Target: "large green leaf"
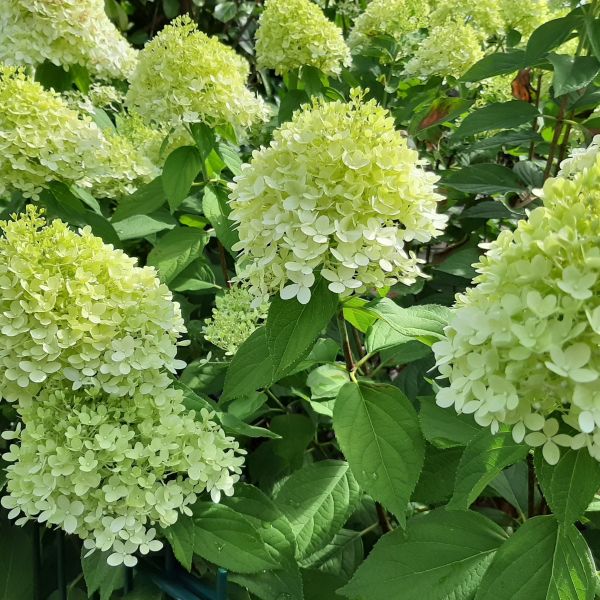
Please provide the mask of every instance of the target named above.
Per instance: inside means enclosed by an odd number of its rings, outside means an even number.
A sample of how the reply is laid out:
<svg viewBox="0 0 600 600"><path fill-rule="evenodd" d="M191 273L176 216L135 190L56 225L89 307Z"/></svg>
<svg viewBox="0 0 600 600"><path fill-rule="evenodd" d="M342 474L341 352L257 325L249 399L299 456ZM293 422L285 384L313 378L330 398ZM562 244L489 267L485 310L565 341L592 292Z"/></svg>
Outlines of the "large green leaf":
<svg viewBox="0 0 600 600"><path fill-rule="evenodd" d="M348 580L352 576L356 569L363 560L364 556L364 551L360 532L347 529L342 529L327 546L301 562L301 566L305 568L319 568L320 570L343 575Z"/></svg>
<svg viewBox="0 0 600 600"><path fill-rule="evenodd" d="M273 380L276 381L289 372L292 367L307 355L320 333L328 324L336 309L339 297L328 290L327 283L324 279L319 278L313 287L310 301L306 304L300 304L296 299L282 300L279 296L273 297L266 322L266 337L270 356L274 367Z"/></svg>
<svg viewBox="0 0 600 600"><path fill-rule="evenodd" d="M267 545L263 539L260 526L235 510L223 504L216 504L204 502L194 504L194 515L193 519L197 532L194 538L194 552L206 560L232 571L240 573L256 573L261 571L274 569L279 567L279 563L271 554L271 547Z"/></svg>
<svg viewBox="0 0 600 600"><path fill-rule="evenodd" d="M501 546L484 576L476 596L476 600L591 600L595 597L596 576L591 553L584 539L573 525L559 526L553 516L543 516L528 520L506 543Z"/></svg>
<svg viewBox="0 0 600 600"><path fill-rule="evenodd" d="M233 254L232 247L239 239L237 231L234 227L234 223L227 218L230 211L227 202L227 196L221 188L211 186L207 186L204 191L203 202L202 201L203 212L215 230L218 239L229 252Z"/></svg>
<svg viewBox="0 0 600 600"><path fill-rule="evenodd" d="M405 515L410 496L416 485L423 465L424 455L424 443L420 431L417 415L412 405L400 390L393 385L362 383L347 383L340 391L336 399L333 418L334 429L341 448L358 482L365 491L395 514L401 523L405 523Z"/></svg>
<svg viewBox="0 0 600 600"><path fill-rule="evenodd" d="M170 545L177 560L189 571L191 570L193 557L196 532L196 528L192 517L185 516L181 515L175 523L163 531Z"/></svg>
<svg viewBox="0 0 600 600"><path fill-rule="evenodd" d="M596 459L592 458L586 447L578 450L567 449L562 451L559 461L556 465L549 465L543 458L542 453L536 450L535 457L535 465L537 477L547 502L561 524L572 524L580 518L600 488L600 465Z"/></svg>
<svg viewBox="0 0 600 600"><path fill-rule="evenodd" d="M497 53L486 56L472 66L462 78L463 81L474 82L489 78L498 75L513 73L521 69L525 66L524 60L525 56L525 51L521 50L516 50L506 53Z"/></svg>
<svg viewBox="0 0 600 600"><path fill-rule="evenodd" d="M465 446L483 430L476 424L471 415L462 414L457 416L454 411L438 407L433 397L420 398L421 408L419 412L419 419L424 438L438 448L445 448Z"/></svg>
<svg viewBox="0 0 600 600"><path fill-rule="evenodd" d="M203 162L201 154L197 148L192 146L183 146L174 150L167 158L163 167L162 180L162 185L172 212L178 208L188 195L192 185L198 174L201 171Z"/></svg>
<svg viewBox="0 0 600 600"><path fill-rule="evenodd" d="M208 241L208 235L201 231L193 228L185 228L181 227L170 231L162 236L156 245L149 253L147 259L147 265L156 267L163 281L168 284L199 256Z"/></svg>
<svg viewBox="0 0 600 600"><path fill-rule="evenodd" d="M110 552L100 553L97 552L85 558L86 550L82 551L81 565L89 597L97 591L101 600L110 600L113 596L113 592L122 588L125 584L125 567L115 567L108 565L107 558Z"/></svg>
<svg viewBox="0 0 600 600"><path fill-rule="evenodd" d="M112 224L121 241L125 241L135 239L139 239L163 231L173 229L177 226L177 222L173 216L165 209L159 209L153 213L133 215Z"/></svg>
<svg viewBox="0 0 600 600"><path fill-rule="evenodd" d="M471 440L466 447L463 453L456 476L455 491L449 506L456 509L464 509L470 506L484 489L503 469L524 459L530 449L524 444L519 444L514 441L510 431L501 431L494 435L487 430L482 430L480 434Z"/></svg>
<svg viewBox="0 0 600 600"><path fill-rule="evenodd" d="M532 33L527 43L525 58L525 62L529 65L533 65L545 57L547 53L564 43L569 37L577 22L571 16L567 16L549 21L544 23Z"/></svg>
<svg viewBox="0 0 600 600"><path fill-rule="evenodd" d="M518 100L514 100L502 103L493 103L483 107L473 112L466 117L458 129L453 134L455 138L464 138L482 132L493 130L514 128L530 122L539 115L539 111L532 105L526 102Z"/></svg>
<svg viewBox="0 0 600 600"><path fill-rule="evenodd" d="M398 529L382 537L353 578L340 592L351 599L387 600L398 598L405 600L471 600L496 550L506 538L504 531L486 517L472 511L447 511L440 509L412 519L407 524L406 532Z"/></svg>
<svg viewBox="0 0 600 600"><path fill-rule="evenodd" d="M0 537L2 544L0 551L0 600L31 600L33 596L33 542L30 528L18 527L3 520L0 523Z"/></svg>
<svg viewBox="0 0 600 600"><path fill-rule="evenodd" d="M346 522L359 499L359 488L346 462L327 460L308 465L292 474L282 485L275 498L277 504L290 523L297 545L297 556L299 560L308 557L327 545Z"/></svg>
<svg viewBox="0 0 600 600"><path fill-rule="evenodd" d="M478 194L489 194L504 193L514 191L523 191L524 187L512 170L504 166L490 163L472 165L452 172L442 180L442 185L467 193Z"/></svg>
<svg viewBox="0 0 600 600"><path fill-rule="evenodd" d="M555 96L561 96L565 94L579 90L593 81L600 71L600 63L594 56L582 56L572 57L568 55L551 54L548 58L554 68L553 88Z"/></svg>
<svg viewBox="0 0 600 600"><path fill-rule="evenodd" d="M166 197L160 175L151 182L140 187L131 195L120 200L112 218L113 223L126 219L135 215L147 215L154 212L163 206L166 200Z"/></svg>

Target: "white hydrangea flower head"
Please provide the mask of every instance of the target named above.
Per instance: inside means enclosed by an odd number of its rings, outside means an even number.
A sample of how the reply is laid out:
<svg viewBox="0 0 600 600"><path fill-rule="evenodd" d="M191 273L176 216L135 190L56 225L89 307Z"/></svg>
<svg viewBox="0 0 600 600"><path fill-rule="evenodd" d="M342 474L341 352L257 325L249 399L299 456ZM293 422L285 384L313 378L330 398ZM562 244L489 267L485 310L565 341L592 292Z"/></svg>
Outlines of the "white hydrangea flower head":
<svg viewBox="0 0 600 600"><path fill-rule="evenodd" d="M512 29L516 29L523 35L525 39L536 29L545 22L565 14L569 10L564 10L550 11L547 0L529 0L526 2L519 0L500 0L499 5L504 22L506 30Z"/></svg>
<svg viewBox="0 0 600 600"><path fill-rule="evenodd" d="M206 319L203 331L204 336L206 340L225 351L226 355L234 355L239 347L256 329L261 321L267 318L268 304L264 303L256 309L253 305L254 298L248 290L240 287L234 286L221 295L217 296L215 300L216 307L212 310L212 317Z"/></svg>
<svg viewBox="0 0 600 600"><path fill-rule="evenodd" d="M11 67L0 67L0 197L18 189L25 197L37 198L40 192L50 181L59 180L69 184L74 182L89 188L92 179L103 175L106 150L102 133L91 119L68 107L64 99L52 91L45 90L41 85L25 75L22 69Z"/></svg>
<svg viewBox="0 0 600 600"><path fill-rule="evenodd" d="M504 0L480 0L476 2L466 2L462 0L430 0L431 10L431 28L441 27L451 21L460 22L464 24L468 23L482 35L486 37L502 33L505 28L505 20L501 5Z"/></svg>
<svg viewBox="0 0 600 600"><path fill-rule="evenodd" d="M238 280L245 281L255 296L262 299L279 290L283 299L295 297L303 304L309 301L311 288L319 271L329 282L331 291L344 295L403 282L410 285L421 274L416 255L404 245L413 240L425 243L442 232L447 218L435 212L441 196L435 192L436 176L422 168L417 152L409 148L403 135L395 130L393 117L374 101L364 102L361 91L353 90L350 102L316 100L295 113L292 119L275 131L270 145L254 151L251 161L235 179L230 197L231 219L238 224L240 242L233 248L241 251L238 267Z"/></svg>
<svg viewBox="0 0 600 600"><path fill-rule="evenodd" d="M136 266L136 261L93 235L87 226L77 234L58 219L47 225L34 207L29 206L26 214L13 221L0 223L5 236L0 239L0 398L27 403L53 379L66 379L73 388L98 387L111 394L122 396L168 386L169 374L184 366L176 357L178 340L185 329L179 305L172 300L171 292L159 281L153 268Z"/></svg>
<svg viewBox="0 0 600 600"><path fill-rule="evenodd" d="M516 441L542 447L546 460L553 464L559 460L559 446L578 448L585 445L593 457L600 460L600 192L600 156L596 156L595 162L574 175L547 180L543 190L544 205L531 212L528 219L520 222L515 232L503 231L477 265L478 275L474 280L475 286L458 296L454 316L446 330L446 339L433 346L441 376L449 379L449 386L439 390L436 402L442 407L454 407L458 413L472 413L477 423L497 431L501 424L511 426ZM563 432L564 424L569 425L571 433Z"/></svg>
<svg viewBox="0 0 600 600"><path fill-rule="evenodd" d="M183 123L204 122L212 126L231 124L240 133L267 117L268 111L264 102L246 87L250 71L247 61L217 39L201 32L188 16L183 16L176 19L147 44L140 53L137 66L130 78L130 86L126 99L129 109L141 115L147 122L176 126Z"/></svg>
<svg viewBox="0 0 600 600"><path fill-rule="evenodd" d="M444 77L460 78L469 68L484 56L481 36L471 25L451 20L442 25L436 26L431 29L428 36L419 46L412 57L405 66L405 75L427 79L432 76L437 75Z"/></svg>
<svg viewBox="0 0 600 600"><path fill-rule="evenodd" d="M569 157L561 162L558 177L563 177L570 178L583 171L592 168L595 164L600 151L600 135L595 135L590 144L587 148L577 148L572 150Z"/></svg>
<svg viewBox="0 0 600 600"><path fill-rule="evenodd" d="M369 43L371 38L379 36L391 36L400 46L405 46L408 38L416 31L428 25L429 7L423 0L371 0L364 11L356 20L348 38L348 44L354 52L364 49Z"/></svg>
<svg viewBox="0 0 600 600"><path fill-rule="evenodd" d="M137 53L108 18L104 9L104 0L4 0L0 14L0 62L11 65L31 65L35 67L46 60L68 69L72 65L84 66L93 75L106 79L126 79L135 67Z"/></svg>
<svg viewBox="0 0 600 600"><path fill-rule="evenodd" d="M155 539L157 527L167 527L174 524L181 513L191 514L190 507L201 493L209 493L213 501L218 502L223 494L232 495L243 464L243 449L214 422L214 414L203 408L199 413L185 410L182 392L176 388L152 389L147 393L138 392L126 399L96 390L65 391L59 384L42 388L36 402L19 409L25 426L3 436L13 440L3 457L9 464L6 470L8 494L2 497L2 504L19 526L32 520L58 527L83 539L86 549L112 553L108 556L108 564L132 566L138 561L133 554L160 550L162 543Z"/></svg>
<svg viewBox="0 0 600 600"><path fill-rule="evenodd" d="M350 52L343 38L342 31L324 15L320 7L309 0L266 0L256 33L256 55L259 68L273 69L280 75L304 66L316 67L329 76L340 74L342 66L347 66L351 63Z"/></svg>

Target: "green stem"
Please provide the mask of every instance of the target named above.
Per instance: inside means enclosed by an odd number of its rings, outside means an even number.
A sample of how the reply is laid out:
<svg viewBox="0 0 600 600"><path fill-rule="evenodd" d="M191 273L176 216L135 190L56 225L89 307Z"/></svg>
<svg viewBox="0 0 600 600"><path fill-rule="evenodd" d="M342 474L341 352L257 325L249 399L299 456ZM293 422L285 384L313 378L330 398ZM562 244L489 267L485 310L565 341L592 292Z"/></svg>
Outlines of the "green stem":
<svg viewBox="0 0 600 600"><path fill-rule="evenodd" d="M355 375L356 368L352 354L348 332L343 314L343 309L340 307L337 317L338 326L342 342L342 347L346 365L346 369L352 379L355 381Z"/></svg>
<svg viewBox="0 0 600 600"><path fill-rule="evenodd" d="M565 108L566 108L567 97L565 95L561 102L559 114L554 131L554 133L550 148L544 173L544 180L548 179L551 173L553 164L561 134L563 128Z"/></svg>

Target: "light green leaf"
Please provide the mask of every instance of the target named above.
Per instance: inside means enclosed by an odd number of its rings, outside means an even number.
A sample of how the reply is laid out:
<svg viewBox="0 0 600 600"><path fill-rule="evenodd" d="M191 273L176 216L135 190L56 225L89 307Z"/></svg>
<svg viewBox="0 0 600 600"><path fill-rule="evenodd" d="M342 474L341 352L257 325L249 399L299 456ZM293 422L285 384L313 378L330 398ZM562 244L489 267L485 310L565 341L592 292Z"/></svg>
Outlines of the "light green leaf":
<svg viewBox="0 0 600 600"><path fill-rule="evenodd" d="M481 132L500 129L511 129L530 122L538 116L539 112L535 106L520 100L513 100L503 103L493 103L483 107L473 112L466 117L453 135L455 139L467 137Z"/></svg>
<svg viewBox="0 0 600 600"><path fill-rule="evenodd" d="M405 533L398 528L382 537L353 578L340 592L350 599L387 600L398 598L400 589L402 600L471 600L496 550L506 538L504 531L489 519L477 513L469 511L447 511L440 509L409 520Z"/></svg>
<svg viewBox="0 0 600 600"><path fill-rule="evenodd" d="M337 439L354 475L362 488L396 515L401 523L405 523L405 514L410 497L417 483L424 459L424 442L421 436L417 415L411 404L398 388L388 385L365 383L347 383L339 392L334 408L333 423Z"/></svg>
<svg viewBox="0 0 600 600"><path fill-rule="evenodd" d="M159 239L157 244L149 253L147 259L147 265L156 267L163 282L169 283L196 259L200 257L201 253L209 238L205 233L196 229L180 227L168 232Z"/></svg>
<svg viewBox="0 0 600 600"><path fill-rule="evenodd" d="M529 520L506 542L501 546L484 576L476 596L476 600L593 600L596 583L596 576L591 553L584 539L573 525L559 526L553 516L541 516Z"/></svg>
<svg viewBox="0 0 600 600"><path fill-rule="evenodd" d="M511 431L501 431L494 435L487 430L483 430L469 442L463 453L456 476L455 492L448 507L455 509L466 509L473 503L484 489L503 469L524 459L529 451L528 445L518 444L513 440Z"/></svg>
<svg viewBox="0 0 600 600"><path fill-rule="evenodd" d="M537 477L545 498L559 522L564 525L575 523L583 514L600 488L600 465L597 460L591 457L586 447L578 450L563 449L558 463L554 466L547 464L538 448L535 453L535 465Z"/></svg>
<svg viewBox="0 0 600 600"><path fill-rule="evenodd" d="M327 460L308 465L295 472L283 483L274 500L290 523L297 543L297 558L301 560L313 554L327 545L341 529L353 511L359 498L359 488L346 462Z"/></svg>
<svg viewBox="0 0 600 600"><path fill-rule="evenodd" d="M335 398L341 387L349 381L349 377L344 367L340 365L325 364L312 371L307 378L307 384L311 391L311 399L331 398Z"/></svg>
<svg viewBox="0 0 600 600"><path fill-rule="evenodd" d="M183 146L174 150L167 158L163 167L162 180L163 189L168 201L171 212L173 212L178 208L188 195L192 185L202 168L203 163L201 154L196 147L190 146Z"/></svg>
<svg viewBox="0 0 600 600"><path fill-rule="evenodd" d="M261 529L249 519L224 504L216 504L205 502L199 502L194 505L194 523L197 530L194 540L194 551L203 558L217 565L238 573L253 573L279 568L279 563L272 557L270 549L262 538Z"/></svg>
<svg viewBox="0 0 600 600"><path fill-rule="evenodd" d="M114 228L120 240L124 241L142 238L162 231L174 229L177 225L176 221L168 211L165 209L146 215L144 214L134 215L113 223Z"/></svg>

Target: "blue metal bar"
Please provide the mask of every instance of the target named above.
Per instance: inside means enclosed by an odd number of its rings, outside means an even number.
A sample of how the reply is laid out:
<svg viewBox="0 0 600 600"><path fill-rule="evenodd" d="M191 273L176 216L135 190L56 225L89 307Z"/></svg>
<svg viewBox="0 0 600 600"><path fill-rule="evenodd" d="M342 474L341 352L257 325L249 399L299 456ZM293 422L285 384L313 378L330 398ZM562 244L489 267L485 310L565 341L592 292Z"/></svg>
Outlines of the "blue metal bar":
<svg viewBox="0 0 600 600"><path fill-rule="evenodd" d="M227 600L228 574L228 573L225 569L219 568L217 572L217 589L216 587L217 597L216 595L217 600Z"/></svg>

